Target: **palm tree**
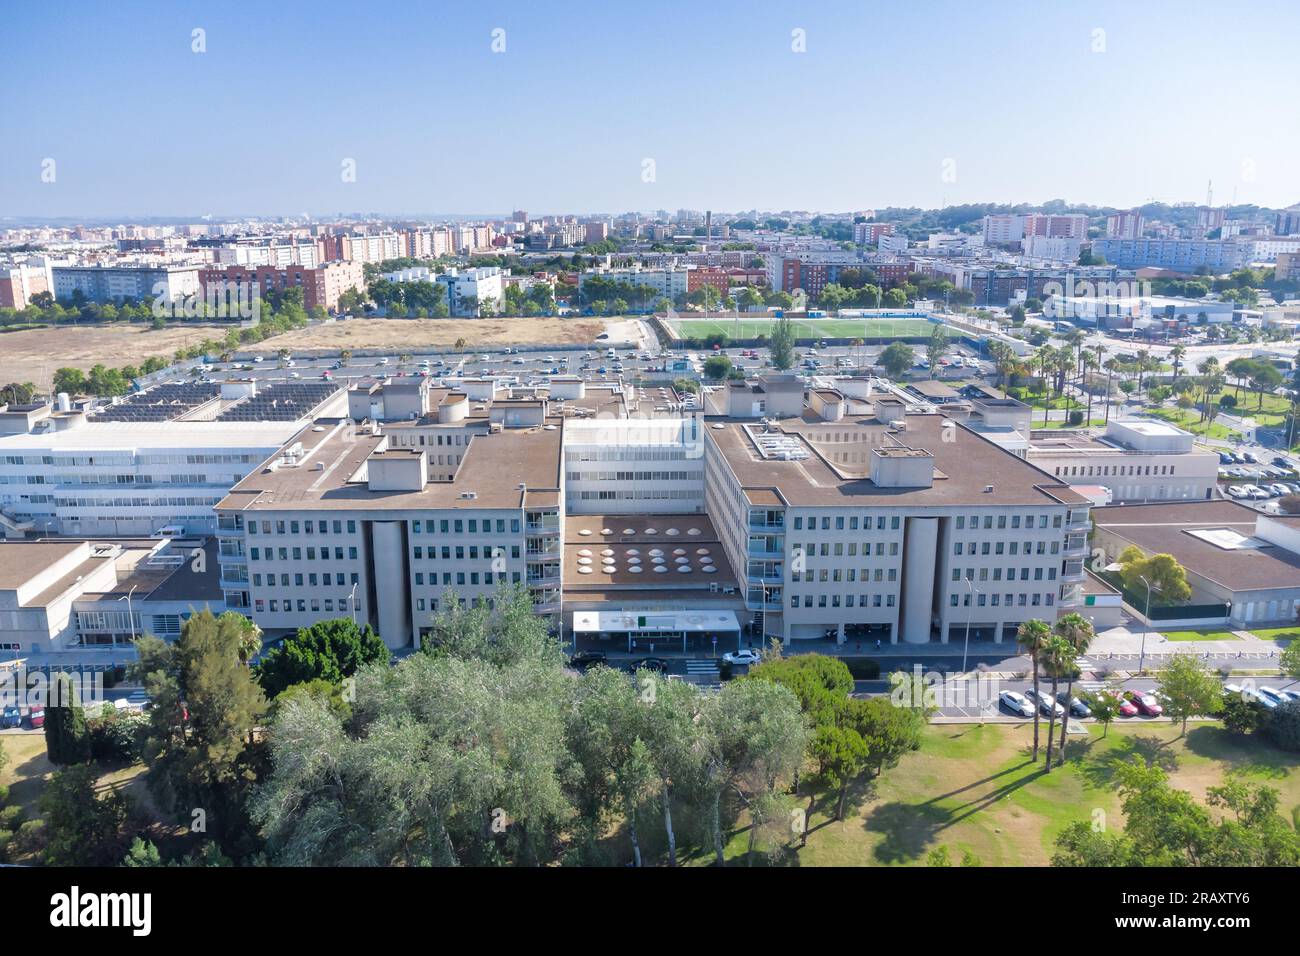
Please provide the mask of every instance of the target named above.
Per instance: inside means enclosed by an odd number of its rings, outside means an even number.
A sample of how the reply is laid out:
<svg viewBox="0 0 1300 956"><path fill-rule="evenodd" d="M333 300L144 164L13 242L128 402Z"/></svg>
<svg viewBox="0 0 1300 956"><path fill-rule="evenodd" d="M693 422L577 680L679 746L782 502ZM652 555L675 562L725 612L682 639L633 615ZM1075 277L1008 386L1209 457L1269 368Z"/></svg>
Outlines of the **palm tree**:
<svg viewBox="0 0 1300 956"><path fill-rule="evenodd" d="M1093 625L1079 613L1071 613L1061 617L1055 624L1054 633L1068 641L1073 650L1074 657L1070 660L1067 682L1066 703L1066 714L1063 719L1058 764L1064 764L1064 758L1069 709L1074 681L1079 672L1073 660L1085 654L1095 636Z"/></svg>
<svg viewBox="0 0 1300 956"><path fill-rule="evenodd" d="M1053 634L1049 638L1041 654L1044 669L1051 680L1051 690L1049 712L1049 728L1047 737L1046 760L1045 769L1049 773L1053 765L1053 749L1056 714L1057 695L1060 678L1070 672L1074 666L1073 646L1063 637Z"/></svg>
<svg viewBox="0 0 1300 956"><path fill-rule="evenodd" d="M1050 405L1050 389L1048 385L1048 369L1055 365L1056 349L1049 344L1043 346L1034 354L1032 361L1037 363L1041 379L1044 396L1044 428L1047 424Z"/></svg>
<svg viewBox="0 0 1300 956"><path fill-rule="evenodd" d="M1172 360L1174 376L1176 380L1179 376L1182 365L1182 360L1186 354L1186 346L1178 345L1172 348L1169 353Z"/></svg>
<svg viewBox="0 0 1300 956"><path fill-rule="evenodd" d="M1051 637L1051 630L1045 621L1037 619L1031 619L1022 623L1017 630L1017 641L1019 645L1030 658L1034 692L1037 699L1039 688L1039 665L1040 655ZM1040 725L1038 709L1035 705L1034 724L1034 736L1032 758L1036 762L1039 753Z"/></svg>
<svg viewBox="0 0 1300 956"><path fill-rule="evenodd" d="M1080 363L1081 367L1080 384L1086 394L1087 406L1085 421L1086 426L1091 426L1091 410L1093 399L1090 380L1091 374L1097 367L1097 360L1091 352L1086 352L1081 355Z"/></svg>

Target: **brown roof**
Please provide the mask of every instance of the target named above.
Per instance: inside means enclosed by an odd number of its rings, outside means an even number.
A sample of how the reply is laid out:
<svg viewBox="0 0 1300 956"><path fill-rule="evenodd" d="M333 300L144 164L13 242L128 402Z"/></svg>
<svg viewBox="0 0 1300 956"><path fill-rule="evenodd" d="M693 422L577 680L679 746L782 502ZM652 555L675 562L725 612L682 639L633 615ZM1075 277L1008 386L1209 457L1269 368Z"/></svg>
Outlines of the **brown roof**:
<svg viewBox="0 0 1300 956"><path fill-rule="evenodd" d="M755 505L753 489L773 490L792 507L958 506L967 505L1086 505L1087 499L1052 476L973 431L941 415L906 415L906 432L893 432L875 417L850 417L838 422L825 422L813 415L779 421L778 426L783 433L801 438L810 455L802 460L762 459L744 429L745 420L722 420L707 431ZM821 453L837 447L830 439L851 434L861 443L843 446L857 449L897 447L921 448L933 454L936 476L930 488L881 488L866 477L851 476L831 465ZM948 437L941 433L946 426L950 429Z"/></svg>
<svg viewBox="0 0 1300 956"><path fill-rule="evenodd" d="M1128 506L1110 506L1092 510L1098 528L1136 545L1148 554L1169 553L1188 571L1236 592L1277 588L1300 590L1300 555L1274 545L1256 548L1224 549L1187 532L1192 530L1223 528L1246 537L1253 536L1260 512L1227 499Z"/></svg>
<svg viewBox="0 0 1300 956"><path fill-rule="evenodd" d="M422 491L371 491L365 482L352 480L368 456L383 443L382 432L367 434L354 428L345 419L320 419L291 438L286 448L301 442L304 454L296 466L281 466L269 471L266 465L277 460L284 449L238 483L216 508L248 511L314 509L336 510L477 509L523 507L526 495L519 485L544 493L557 491L560 486L562 424L560 418L546 421L555 427L512 428L475 436L466 448L454 481L430 481ZM459 497L469 491L477 496L471 500Z"/></svg>

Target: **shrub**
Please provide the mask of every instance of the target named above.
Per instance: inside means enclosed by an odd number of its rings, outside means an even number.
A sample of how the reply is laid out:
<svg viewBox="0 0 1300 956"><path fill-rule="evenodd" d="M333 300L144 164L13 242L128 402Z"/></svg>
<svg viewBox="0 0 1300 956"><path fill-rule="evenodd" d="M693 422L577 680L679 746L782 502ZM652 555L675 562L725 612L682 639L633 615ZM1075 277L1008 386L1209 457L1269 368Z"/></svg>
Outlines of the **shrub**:
<svg viewBox="0 0 1300 956"><path fill-rule="evenodd" d="M149 719L142 714L114 714L89 721L91 758L96 761L112 761L133 762L141 757L140 739Z"/></svg>
<svg viewBox="0 0 1300 956"><path fill-rule="evenodd" d="M0 829L0 863L6 863L11 862L9 851L14 839L14 835L11 831Z"/></svg>
<svg viewBox="0 0 1300 956"><path fill-rule="evenodd" d="M0 807L2 807L8 802L10 791L9 786L0 784Z"/></svg>
<svg viewBox="0 0 1300 956"><path fill-rule="evenodd" d="M0 829L11 831L17 830L21 824L24 816L23 809L18 806L9 806L0 811Z"/></svg>
<svg viewBox="0 0 1300 956"><path fill-rule="evenodd" d="M47 840L45 829L45 824L43 820L30 820L23 823L16 832L13 845L19 853L28 854L38 854L44 851Z"/></svg>
<svg viewBox="0 0 1300 956"><path fill-rule="evenodd" d="M1281 705L1269 712L1263 723L1263 732L1279 748L1292 752L1300 752L1300 702L1293 701Z"/></svg>
<svg viewBox="0 0 1300 956"><path fill-rule="evenodd" d="M1083 424L1084 417L1084 413L1078 410L1069 412L1068 419L1068 424L1072 426L1079 426Z"/></svg>

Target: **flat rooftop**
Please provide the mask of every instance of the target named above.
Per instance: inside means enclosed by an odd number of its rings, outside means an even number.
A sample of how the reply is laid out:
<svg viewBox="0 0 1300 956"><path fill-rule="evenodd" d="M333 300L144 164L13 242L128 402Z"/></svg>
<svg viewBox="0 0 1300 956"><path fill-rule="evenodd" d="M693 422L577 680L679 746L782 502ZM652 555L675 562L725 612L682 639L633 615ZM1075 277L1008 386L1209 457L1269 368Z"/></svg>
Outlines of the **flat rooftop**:
<svg viewBox="0 0 1300 956"><path fill-rule="evenodd" d="M754 505L785 503L796 507L942 507L968 505L1084 505L1088 500L1054 477L969 429L939 414L906 415L906 431L896 432L873 416L847 417L839 422L825 422L808 411L803 417L778 420L776 433L797 438L810 454L799 460L760 457L744 427L753 421L728 419L710 420L707 431ZM867 457L871 448L922 448L934 456L934 479L931 488L880 487L865 476ZM831 458L838 453L851 454L863 460L851 466L835 465Z"/></svg>
<svg viewBox="0 0 1300 956"><path fill-rule="evenodd" d="M736 579L712 524L704 514L670 515L570 515L565 520L564 569L565 593L583 599L588 586L599 592L616 588L707 588L711 585L736 587Z"/></svg>
<svg viewBox="0 0 1300 956"><path fill-rule="evenodd" d="M1188 571L1236 592L1275 588L1300 589L1300 556L1268 542L1255 542L1260 546L1235 548L1223 547L1213 543L1215 536L1198 535L1194 532L1220 530L1228 532L1222 539L1253 538L1260 513L1236 502L1221 500L1114 506L1093 509L1092 514L1098 527L1151 553L1169 553Z"/></svg>
<svg viewBox="0 0 1300 956"><path fill-rule="evenodd" d="M553 418L540 427L514 428L474 436L465 450L454 479L450 481L430 481L420 491L373 491L358 476L366 459L385 444L383 427L365 434L346 418L319 420L296 433L282 449L238 483L216 508L248 511L317 510L507 509L554 501L560 484L562 420ZM283 451L302 443L296 462L268 469L268 465L281 459ZM542 494L535 502L533 488ZM473 499L460 497L473 492Z"/></svg>
<svg viewBox="0 0 1300 956"><path fill-rule="evenodd" d="M160 448L277 447L302 427L301 422L250 422L172 421L130 423L122 422L96 422L92 420L72 429L0 436L0 450L7 451L30 449L78 450L136 448Z"/></svg>

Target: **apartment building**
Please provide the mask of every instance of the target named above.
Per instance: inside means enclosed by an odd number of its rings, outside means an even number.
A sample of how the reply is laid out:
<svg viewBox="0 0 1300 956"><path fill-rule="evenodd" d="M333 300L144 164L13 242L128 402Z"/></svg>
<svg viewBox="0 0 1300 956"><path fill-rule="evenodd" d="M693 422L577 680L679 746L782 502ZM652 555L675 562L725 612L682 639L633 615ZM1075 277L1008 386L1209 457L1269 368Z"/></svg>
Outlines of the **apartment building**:
<svg viewBox="0 0 1300 956"><path fill-rule="evenodd" d="M1084 214L1047 214L1031 213L1024 217L1023 237L1063 238L1082 241L1088 239L1088 216Z"/></svg>
<svg viewBox="0 0 1300 956"><path fill-rule="evenodd" d="M451 316L479 316L485 305L491 304L498 309L504 301L503 272L499 267L479 267L466 269L451 268L437 276L435 281L446 287Z"/></svg>
<svg viewBox="0 0 1300 956"><path fill-rule="evenodd" d="M585 282L596 277L609 281L625 283L635 286L646 286L652 288L658 295L674 300L680 295L689 293L689 269L672 267L649 269L635 266L631 268L607 268L585 272L579 276L580 289Z"/></svg>
<svg viewBox="0 0 1300 956"><path fill-rule="evenodd" d="M87 301L100 303L119 302L125 300L146 301L158 297L172 301L199 294L199 266L184 264L99 263L91 265L52 265L53 291L55 300L65 303L70 301L79 293Z"/></svg>
<svg viewBox="0 0 1300 956"><path fill-rule="evenodd" d="M365 283L363 268L361 262L331 261L313 267L293 265L261 265L254 267L231 265L201 269L199 276L203 296L231 294L238 301L251 301L253 288L264 298L272 292L295 288L302 288L304 305L307 310L322 309L328 312L337 312L340 298L347 291L363 288Z"/></svg>
<svg viewBox="0 0 1300 956"><path fill-rule="evenodd" d="M1114 214L1107 217L1106 228L1106 239L1135 240L1142 237L1145 226L1143 214L1137 209L1127 211Z"/></svg>
<svg viewBox="0 0 1300 956"><path fill-rule="evenodd" d="M1071 237L1028 235L1022 241L1022 252L1026 257L1051 260L1058 262L1075 262L1079 257L1083 240Z"/></svg>
<svg viewBox="0 0 1300 956"><path fill-rule="evenodd" d="M52 293L52 279L49 265L16 264L10 265L0 264L0 308L25 309L32 301L33 297L42 293Z"/></svg>
<svg viewBox="0 0 1300 956"><path fill-rule="evenodd" d="M1170 238L1141 238L1131 239L1108 238L1094 241L1092 250L1110 263L1127 268L1152 267L1190 273L1203 266L1218 272L1228 272L1247 264L1249 260L1249 249L1237 240L1178 239Z"/></svg>
<svg viewBox="0 0 1300 956"><path fill-rule="evenodd" d="M987 215L982 218L982 234L986 244L1010 244L1020 242L1024 237L1024 216L1005 213L1004 215Z"/></svg>

